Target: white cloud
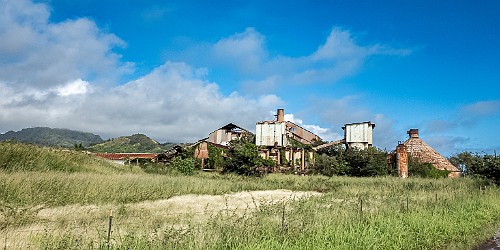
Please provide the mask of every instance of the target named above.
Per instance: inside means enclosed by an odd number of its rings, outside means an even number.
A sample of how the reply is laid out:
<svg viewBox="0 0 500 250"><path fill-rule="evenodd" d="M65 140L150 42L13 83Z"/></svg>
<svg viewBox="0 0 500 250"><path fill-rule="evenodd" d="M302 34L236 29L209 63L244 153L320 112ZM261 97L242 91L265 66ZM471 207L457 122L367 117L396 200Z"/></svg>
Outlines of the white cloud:
<svg viewBox="0 0 500 250"><path fill-rule="evenodd" d="M56 89L57 93L61 96L65 96L81 94L85 94L89 91L90 87L89 83L80 79L76 80L68 83L67 84Z"/></svg>
<svg viewBox="0 0 500 250"><path fill-rule="evenodd" d="M294 114L285 114L284 119L286 120L284 121L289 121L294 123L300 126L317 135L325 141L334 141L342 138L344 136L342 136L338 133L332 132L327 128L323 128L317 125L304 124L302 119L296 118Z"/></svg>
<svg viewBox="0 0 500 250"><path fill-rule="evenodd" d="M363 46L358 44L350 31L334 28L323 44L306 56L288 57L284 55L270 56L266 48L266 37L252 28L248 28L243 32L224 38L213 44L201 45L186 53L193 55L193 67L186 63L169 61L143 76L120 85L120 80L134 69L131 63L121 61L121 56L112 50L118 46L125 46L125 42L114 35L100 29L91 19L81 18L55 23L50 21L50 11L46 4L35 4L27 0L0 0L0 84L0 131L36 126L62 127L98 133L104 136L117 136L135 133L144 133L159 141L193 141L207 136L209 132L231 121L249 130L254 130L256 121L265 120L267 111L285 105L279 96L269 93L285 84L302 84L333 83L358 71L367 57L379 54L404 55L405 52L378 45ZM293 118L300 125L327 140L340 139L340 128L344 123L374 119L378 124L384 124L384 119L361 108L351 101L359 97L351 96L338 100L327 101L330 108L312 107L322 112L317 113L328 127L301 123L300 119ZM245 83L247 90L255 89L253 98L239 93L223 94L218 83L208 81L206 77L221 69L228 74L234 74L239 83ZM165 14L160 9L158 15ZM390 128L390 121L386 126Z"/></svg>
<svg viewBox="0 0 500 250"><path fill-rule="evenodd" d="M371 56L379 55L404 56L412 52L408 49L395 49L385 45L376 44L372 45L359 45L350 30L334 27L325 41L316 51L296 57L269 53L266 47L267 40L265 36L253 28L248 28L244 31L222 39L212 44L208 43L201 45L196 45L183 52L170 52L171 58L180 58L200 67L209 67L212 75L221 72L225 75L233 76L235 81L241 86L244 91L255 94L272 93L284 85L290 86L304 84L332 84L359 71L366 59Z"/></svg>
<svg viewBox="0 0 500 250"><path fill-rule="evenodd" d="M117 84L119 79L131 69L129 63L122 63L120 55L113 52L113 48L125 44L117 36L101 31L91 19L83 18L56 23L49 21L49 8L43 4L37 4L24 0L0 0L0 92L0 131L15 130L27 127L38 126L60 127L92 132L111 137L136 133L144 133L159 141L194 141L207 136L209 132L232 121L250 130L254 130L256 121L264 119L261 114L284 103L277 95L263 95L252 98L240 95L236 92L226 95L219 90L218 84L206 80L208 69L204 67L194 68L184 63L167 62L141 77L121 85ZM232 37L220 42L222 56L225 48L246 46L246 50L235 56L235 61L258 52L259 38L253 30L247 29L247 35L257 40L253 43L243 40L238 42L239 36Z"/></svg>
<svg viewBox="0 0 500 250"><path fill-rule="evenodd" d="M47 6L43 4L35 4L26 0L2 0L0 6L0 71L0 81L9 85L21 85L41 89L50 86L57 86L65 83L69 80L79 78L92 81L96 84L115 84L122 74L131 71L130 63L121 63L119 55L112 52L112 48L124 45L124 42L114 35L100 31L94 22L86 18L82 18L56 23L49 22L50 13Z"/></svg>
<svg viewBox="0 0 500 250"><path fill-rule="evenodd" d="M97 91L86 91L87 83L79 80L64 86L65 94L61 96L61 89L43 92L36 92L41 98L35 102L32 94L25 93L11 96L10 103L2 102L0 106L3 112L0 118L4 130L9 130L16 124L24 124L25 127L36 126L63 127L98 133L104 136L113 137L135 133L144 133L159 141L171 141L176 142L195 141L204 137L213 130L228 123L233 122L250 130L254 130L255 122L263 119L262 114L269 110L284 103L279 97L272 95L263 95L256 99L247 98L236 93L226 96L220 93L217 84L209 82L199 77L196 70L186 64L168 62L143 77L118 87L102 88ZM0 99L8 98L13 93L13 89L5 85L0 85L0 89L7 91L0 93Z"/></svg>
<svg viewBox="0 0 500 250"><path fill-rule="evenodd" d="M217 61L219 63L233 65L237 67L239 71L245 74L250 74L257 73L262 65L267 56L267 52L264 48L264 36L259 33L253 28L247 28L243 33L239 33L221 40L214 44L211 50L213 56Z"/></svg>
<svg viewBox="0 0 500 250"><path fill-rule="evenodd" d="M470 104L464 107L462 110L463 115L470 116L478 117L479 116L488 116L495 115L500 113L500 100L494 100L492 101L481 101Z"/></svg>

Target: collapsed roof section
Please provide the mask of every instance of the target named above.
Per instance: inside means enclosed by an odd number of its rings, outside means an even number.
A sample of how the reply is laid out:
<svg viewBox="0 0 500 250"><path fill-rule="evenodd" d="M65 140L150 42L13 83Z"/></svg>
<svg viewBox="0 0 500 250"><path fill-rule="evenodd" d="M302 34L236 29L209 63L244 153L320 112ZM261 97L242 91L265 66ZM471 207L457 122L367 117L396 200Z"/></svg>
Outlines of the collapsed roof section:
<svg viewBox="0 0 500 250"><path fill-rule="evenodd" d="M210 133L208 139L204 140L213 144L227 146L230 141L239 139L245 136L254 134L243 128L232 123L230 123Z"/></svg>

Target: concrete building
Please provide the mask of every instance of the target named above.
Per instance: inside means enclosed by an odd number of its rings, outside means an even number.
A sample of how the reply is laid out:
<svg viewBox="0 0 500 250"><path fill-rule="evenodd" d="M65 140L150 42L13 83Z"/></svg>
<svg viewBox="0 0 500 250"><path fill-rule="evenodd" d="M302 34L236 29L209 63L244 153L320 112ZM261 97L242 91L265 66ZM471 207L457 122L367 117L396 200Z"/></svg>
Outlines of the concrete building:
<svg viewBox="0 0 500 250"><path fill-rule="evenodd" d="M256 123L256 146L283 147L288 147L293 145L294 141L303 144L310 145L315 141L319 141L322 139L315 134L292 122L284 120L284 109L278 109L275 121L264 121Z"/></svg>
<svg viewBox="0 0 500 250"><path fill-rule="evenodd" d="M369 147L373 146L373 141L372 137L373 133L373 129L375 128L375 124L368 122L355 123L345 124L342 128L344 131L344 137L345 143L347 148L351 148L354 147L360 149L366 149Z"/></svg>
<svg viewBox="0 0 500 250"><path fill-rule="evenodd" d="M306 167L306 161L312 160L313 156L312 150L306 150L304 146L313 144L316 141L321 141L321 138L315 134L290 121L284 121L284 109L277 109L276 121L264 121L256 123L256 144L260 149L261 156L266 159L272 158L281 166L285 160L289 165L296 169L300 166L300 170L304 171Z"/></svg>

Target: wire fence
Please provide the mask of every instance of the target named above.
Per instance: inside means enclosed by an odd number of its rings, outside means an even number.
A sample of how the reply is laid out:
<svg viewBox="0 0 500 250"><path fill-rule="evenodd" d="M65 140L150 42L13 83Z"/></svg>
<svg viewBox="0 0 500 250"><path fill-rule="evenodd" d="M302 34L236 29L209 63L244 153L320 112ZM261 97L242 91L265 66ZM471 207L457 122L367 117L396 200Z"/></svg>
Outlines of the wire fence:
<svg viewBox="0 0 500 250"><path fill-rule="evenodd" d="M102 216L98 218L78 220L63 220L59 219L53 220L47 219L18 222L2 225L0 222L0 237L2 249L37 249L55 239L63 240L68 237L75 241L86 239L88 243L87 247L94 248L108 249L119 244L127 233L136 228L148 228L144 224L158 223L157 227L153 227L145 235L154 235L159 226L175 228L177 232L192 230L202 230L206 228L206 222L216 217L246 216L264 207L253 204L253 206L248 205L243 208L225 208L214 211L175 211L163 212L160 217L145 213L140 215L124 214L115 214L111 211L108 216ZM346 199L331 205L354 211L352 220L363 220L365 216L368 216L387 206L400 208L395 210L404 213L409 213L416 207L433 205L435 210L436 206L446 207L447 203L452 200L454 196L439 197L437 193L423 198L407 194L385 198L379 203L371 197L359 196ZM277 218L276 225L283 234L292 225L301 223L293 223L298 218L290 215L298 208L289 202L282 201L272 205L268 212ZM471 195L485 195L488 191L486 187L480 187L478 192L472 192ZM196 219L195 216L203 216L203 220ZM165 220L171 216L174 220ZM315 213L312 210L304 212Z"/></svg>

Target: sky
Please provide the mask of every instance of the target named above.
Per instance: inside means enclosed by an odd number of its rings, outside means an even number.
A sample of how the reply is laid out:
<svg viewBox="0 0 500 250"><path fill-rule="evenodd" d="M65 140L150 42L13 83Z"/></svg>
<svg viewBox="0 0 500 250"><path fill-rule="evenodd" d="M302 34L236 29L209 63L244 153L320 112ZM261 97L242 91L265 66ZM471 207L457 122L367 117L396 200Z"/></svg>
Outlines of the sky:
<svg viewBox="0 0 500 250"><path fill-rule="evenodd" d="M500 5L499 0L463 1L403 1L399 0L363 1L304 1L259 1L131 0L0 0L0 133L41 126L77 130L99 134L105 139L138 133L143 133L160 142L194 142L230 122L252 131L258 121L273 120L276 109L284 107L287 119L317 134L327 142L343 138L343 124L369 121L376 124L373 134L373 146L390 151L401 141L407 140L409 128L418 128L424 141L446 157L465 151L491 154L500 149Z"/></svg>

